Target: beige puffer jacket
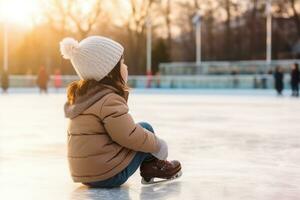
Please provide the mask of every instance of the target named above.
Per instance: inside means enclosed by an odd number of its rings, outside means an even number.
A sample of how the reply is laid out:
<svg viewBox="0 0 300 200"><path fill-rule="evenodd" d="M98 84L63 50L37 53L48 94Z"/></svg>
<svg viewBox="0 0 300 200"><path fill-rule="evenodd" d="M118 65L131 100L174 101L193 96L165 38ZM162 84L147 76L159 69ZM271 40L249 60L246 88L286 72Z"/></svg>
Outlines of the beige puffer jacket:
<svg viewBox="0 0 300 200"><path fill-rule="evenodd" d="M127 167L135 155L137 151L154 153L159 151L159 142L155 135L135 123L128 111L127 100L116 93L116 89L110 86L102 85L94 89L89 91L86 95L77 97L73 105L65 104L65 116L70 119L68 127L68 158L71 174L74 182L91 182L105 180L117 174Z"/></svg>

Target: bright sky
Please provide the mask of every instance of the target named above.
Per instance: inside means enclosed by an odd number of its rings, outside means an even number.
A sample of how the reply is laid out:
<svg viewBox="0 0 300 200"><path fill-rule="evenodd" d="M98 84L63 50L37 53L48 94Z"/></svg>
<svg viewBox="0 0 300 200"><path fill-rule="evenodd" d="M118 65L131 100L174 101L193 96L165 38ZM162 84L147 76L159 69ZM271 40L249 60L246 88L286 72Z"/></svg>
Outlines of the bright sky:
<svg viewBox="0 0 300 200"><path fill-rule="evenodd" d="M39 21L43 20L43 15L42 10L43 6L41 5L43 2L47 4L47 0L43 1L44 0L0 0L0 22L4 22L3 21L20 26L27 27L32 27L35 23L39 23ZM121 0L117 5L118 9L123 12L112 12L112 16L121 14L121 18L124 17L124 12L128 13L128 9L123 9L129 7L128 2ZM87 1L82 1L80 7L82 13L88 12L93 4L93 0ZM114 10L116 5L108 1L103 1L103 6L109 9ZM114 1L117 2L119 1Z"/></svg>
<svg viewBox="0 0 300 200"><path fill-rule="evenodd" d="M0 0L0 21L5 21L9 23L19 25L17 26L31 27L43 20L43 16L41 2L46 2L49 0ZM129 0L112 0L110 1L103 1L102 3L106 10L110 10L111 15L114 19L116 24L121 24L124 19L128 16L126 15L130 12L129 5ZM84 12L86 9L87 13L91 8L91 5L93 5L93 0L81 0L79 8ZM189 0L176 0L179 1L191 1ZM60 1L66 1L62 0ZM245 6L246 9L246 3ZM233 0L236 1L238 0Z"/></svg>
<svg viewBox="0 0 300 200"><path fill-rule="evenodd" d="M29 27L33 26L34 21L36 21L41 11L40 12L38 0L0 0L0 19L1 21L5 21L9 23L17 24L22 26Z"/></svg>

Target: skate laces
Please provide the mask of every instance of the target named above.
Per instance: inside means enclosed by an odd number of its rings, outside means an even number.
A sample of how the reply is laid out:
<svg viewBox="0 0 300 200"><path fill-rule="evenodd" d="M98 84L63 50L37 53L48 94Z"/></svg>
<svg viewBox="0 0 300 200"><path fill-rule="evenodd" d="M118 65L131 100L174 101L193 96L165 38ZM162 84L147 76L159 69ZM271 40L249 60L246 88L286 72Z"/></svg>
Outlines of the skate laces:
<svg viewBox="0 0 300 200"><path fill-rule="evenodd" d="M172 167L172 163L166 160L157 160L157 163L161 170L168 169L166 168Z"/></svg>

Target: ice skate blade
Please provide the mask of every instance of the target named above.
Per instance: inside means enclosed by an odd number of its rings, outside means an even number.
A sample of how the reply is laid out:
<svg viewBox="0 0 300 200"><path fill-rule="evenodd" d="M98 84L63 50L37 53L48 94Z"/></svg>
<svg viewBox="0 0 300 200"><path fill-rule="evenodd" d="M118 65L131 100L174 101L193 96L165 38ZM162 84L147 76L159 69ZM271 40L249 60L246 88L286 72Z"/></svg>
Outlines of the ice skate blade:
<svg viewBox="0 0 300 200"><path fill-rule="evenodd" d="M147 181L143 178L142 177L141 183L145 185L148 185L160 183L171 181L178 178L182 176L182 171L179 171L177 174L172 177L168 179L164 179L156 181L155 182L154 178L151 178L150 181Z"/></svg>

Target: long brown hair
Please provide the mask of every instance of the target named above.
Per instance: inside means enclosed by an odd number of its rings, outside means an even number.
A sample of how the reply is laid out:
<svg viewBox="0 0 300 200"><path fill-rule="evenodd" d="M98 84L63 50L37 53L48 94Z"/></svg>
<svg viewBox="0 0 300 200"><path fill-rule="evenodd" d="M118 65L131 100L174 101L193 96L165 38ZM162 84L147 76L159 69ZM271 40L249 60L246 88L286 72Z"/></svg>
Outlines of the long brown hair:
<svg viewBox="0 0 300 200"><path fill-rule="evenodd" d="M67 89L67 95L68 103L72 105L74 103L77 96L82 96L87 93L90 89L94 88L99 85L103 85L103 84L111 86L117 89L119 95L125 98L126 94L126 91L130 90L129 89L129 88L124 80L121 75L121 62L123 58L120 59L120 60L109 74L99 81L93 80L83 80L75 81L70 84Z"/></svg>

